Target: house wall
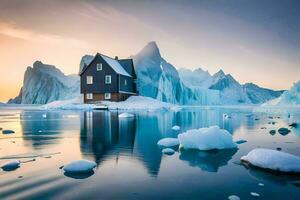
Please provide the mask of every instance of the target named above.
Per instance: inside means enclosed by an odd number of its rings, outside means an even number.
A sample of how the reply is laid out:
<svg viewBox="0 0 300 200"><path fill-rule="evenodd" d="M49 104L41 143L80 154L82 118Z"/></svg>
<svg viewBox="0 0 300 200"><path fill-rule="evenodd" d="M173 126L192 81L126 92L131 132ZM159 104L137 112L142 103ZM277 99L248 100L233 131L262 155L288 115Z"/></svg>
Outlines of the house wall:
<svg viewBox="0 0 300 200"><path fill-rule="evenodd" d="M121 92L136 93L136 84L134 80L130 77L125 76L121 75L119 75L119 91ZM127 83L126 85L125 83L125 79Z"/></svg>
<svg viewBox="0 0 300 200"><path fill-rule="evenodd" d="M118 82L119 76L104 60L101 56L96 56L96 57L92 62L88 68L81 74L81 93L107 93L107 92L111 93L115 93L119 91L119 84ZM111 75L111 84L105 84L105 75ZM88 75L89 76L93 76L93 84L87 84L86 80ZM101 71L97 71L97 63L102 63L102 69Z"/></svg>
<svg viewBox="0 0 300 200"><path fill-rule="evenodd" d="M94 103L98 101L102 101L106 100L103 93L93 93L93 99L88 99L86 98L86 94L84 94L84 103ZM127 98L131 96L131 94L117 93L111 93L111 99L108 101L123 101L127 99Z"/></svg>

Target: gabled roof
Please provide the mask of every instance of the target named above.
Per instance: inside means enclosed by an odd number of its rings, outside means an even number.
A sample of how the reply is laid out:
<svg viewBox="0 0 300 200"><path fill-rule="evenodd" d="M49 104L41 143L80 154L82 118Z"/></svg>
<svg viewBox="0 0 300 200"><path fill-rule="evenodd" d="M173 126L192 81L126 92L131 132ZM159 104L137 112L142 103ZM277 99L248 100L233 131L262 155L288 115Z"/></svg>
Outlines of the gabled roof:
<svg viewBox="0 0 300 200"><path fill-rule="evenodd" d="M119 60L116 60L107 56L100 54L102 58L106 61L108 65L110 65L117 74L120 74L126 76L133 77L129 74L128 74L121 64L117 61Z"/></svg>
<svg viewBox="0 0 300 200"><path fill-rule="evenodd" d="M133 63L133 60L131 59L119 59L118 61L123 67L127 72L128 73L133 77L136 78L136 75Z"/></svg>
<svg viewBox="0 0 300 200"><path fill-rule="evenodd" d="M97 53L93 60L90 61L87 65L83 67L82 72L81 70L80 75L90 66L97 57L97 56L101 56L108 65L118 74L120 74L126 76L131 77L133 76L129 74L119 62L119 61L104 55Z"/></svg>

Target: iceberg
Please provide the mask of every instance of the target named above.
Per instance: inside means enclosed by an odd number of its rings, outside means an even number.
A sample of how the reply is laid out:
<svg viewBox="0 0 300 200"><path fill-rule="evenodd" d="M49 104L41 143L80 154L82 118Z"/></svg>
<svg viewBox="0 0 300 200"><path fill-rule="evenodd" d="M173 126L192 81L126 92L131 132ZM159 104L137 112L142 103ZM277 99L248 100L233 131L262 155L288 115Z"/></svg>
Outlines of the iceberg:
<svg viewBox="0 0 300 200"><path fill-rule="evenodd" d="M179 145L179 140L176 138L164 138L160 140L159 140L157 144L157 145L165 147L171 147Z"/></svg>
<svg viewBox="0 0 300 200"><path fill-rule="evenodd" d="M254 166L261 168L266 169L283 172L285 172L300 173L300 157L287 153L280 151L258 148L251 151L245 156L241 157L241 160L244 162L249 163Z"/></svg>
<svg viewBox="0 0 300 200"><path fill-rule="evenodd" d="M84 173L88 173L92 172L95 167L97 166L95 162L87 160L82 159L82 160L73 161L63 167L63 170L67 173Z"/></svg>
<svg viewBox="0 0 300 200"><path fill-rule="evenodd" d="M233 140L232 136L227 130L221 129L217 126L212 126L208 128L192 129L178 135L178 138L181 146L185 149L190 149L207 150L220 149L224 149L237 148L237 145Z"/></svg>

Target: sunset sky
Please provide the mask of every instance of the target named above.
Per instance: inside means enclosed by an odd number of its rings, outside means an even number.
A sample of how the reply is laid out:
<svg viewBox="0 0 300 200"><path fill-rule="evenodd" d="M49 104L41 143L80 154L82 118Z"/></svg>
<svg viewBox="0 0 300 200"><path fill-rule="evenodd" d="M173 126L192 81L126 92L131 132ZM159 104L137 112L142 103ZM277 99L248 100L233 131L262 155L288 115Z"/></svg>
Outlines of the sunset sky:
<svg viewBox="0 0 300 200"><path fill-rule="evenodd" d="M111 56L128 57L137 53L150 41L156 41L164 58L178 68L188 68L193 69L201 67L213 74L221 68L227 73L231 73L240 83L253 82L261 86L276 89L288 89L292 84L300 79L300 0L209 0L181 1L176 0L164 1L147 0L141 1L103 1L63 0L0 0L0 101L4 102L17 95L22 84L24 72L36 60L40 60L45 63L54 65L67 74L77 73L81 57L86 54L94 54L98 52Z"/></svg>

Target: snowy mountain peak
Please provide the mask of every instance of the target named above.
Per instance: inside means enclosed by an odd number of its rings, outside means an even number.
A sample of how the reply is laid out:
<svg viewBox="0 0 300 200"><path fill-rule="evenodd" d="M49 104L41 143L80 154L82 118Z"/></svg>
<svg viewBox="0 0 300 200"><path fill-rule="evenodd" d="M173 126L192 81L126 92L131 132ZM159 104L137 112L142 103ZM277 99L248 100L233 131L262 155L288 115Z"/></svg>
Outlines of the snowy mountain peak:
<svg viewBox="0 0 300 200"><path fill-rule="evenodd" d="M160 50L159 49L155 41L151 41L153 42L150 42L137 54L142 55L145 57L154 58L161 58Z"/></svg>
<svg viewBox="0 0 300 200"><path fill-rule="evenodd" d="M221 78L226 76L223 70L221 69L212 76L216 78Z"/></svg>

